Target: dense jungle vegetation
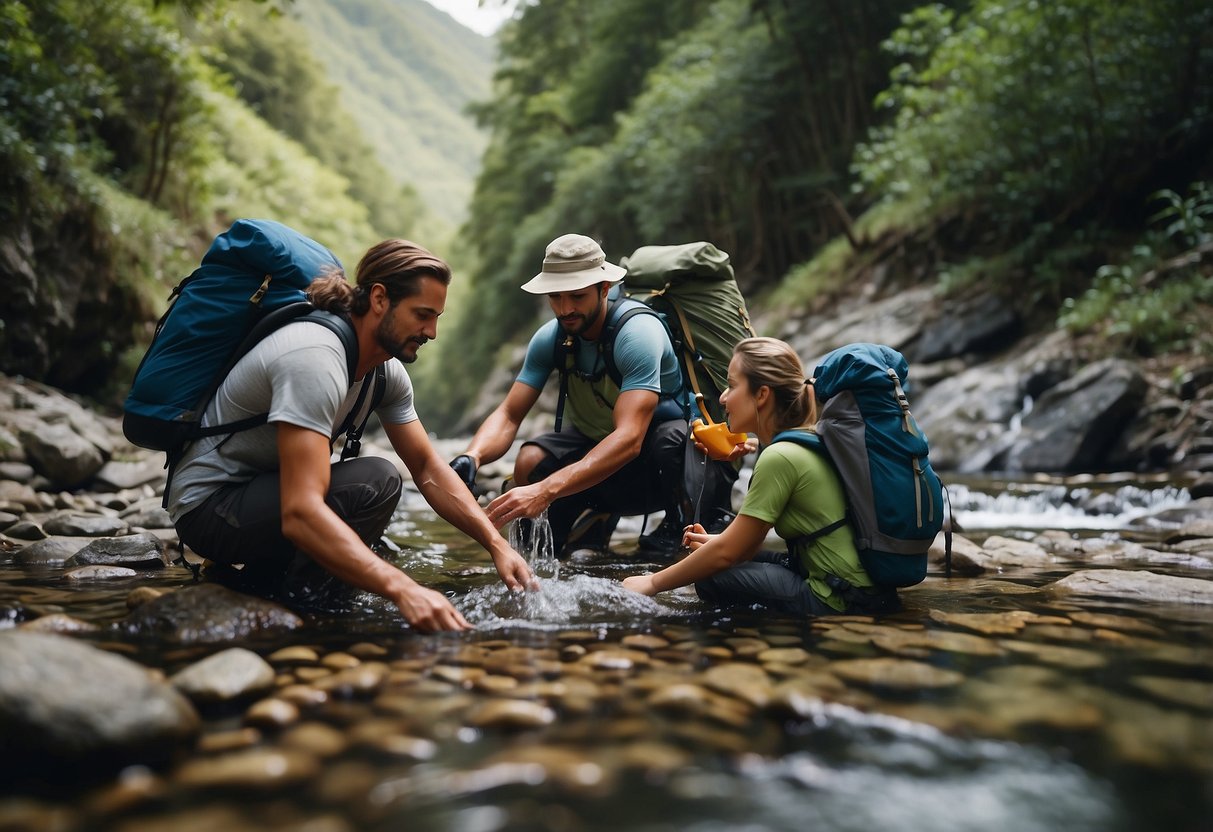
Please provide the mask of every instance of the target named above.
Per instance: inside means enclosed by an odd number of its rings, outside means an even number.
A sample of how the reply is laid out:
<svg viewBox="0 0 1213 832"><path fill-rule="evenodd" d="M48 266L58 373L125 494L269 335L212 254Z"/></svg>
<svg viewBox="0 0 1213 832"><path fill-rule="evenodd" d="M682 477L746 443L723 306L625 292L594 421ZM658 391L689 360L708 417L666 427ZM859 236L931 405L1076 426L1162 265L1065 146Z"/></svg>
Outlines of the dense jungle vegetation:
<svg viewBox="0 0 1213 832"><path fill-rule="evenodd" d="M422 48L391 32L422 15L405 0L344 0L346 21L362 21L381 38L349 33L302 1L268 17L273 5L207 0L149 3L129 0L0 1L0 236L0 273L19 261L67 273L65 251L89 260L88 280L110 276L104 303L126 327L110 326L98 355L110 356L106 379L121 378L113 363L159 300L142 288L155 279L174 283L211 234L233 215L268 215L295 225L333 247L348 266L378 236L413 236L457 263L457 290L440 338L416 367L431 429L453 422L502 354L542 313L517 287L534 272L549 239L572 229L598 237L613 260L644 244L708 239L730 252L755 310L773 316L824 303L878 268L888 285L931 279L944 298L977 290L999 292L1040 325L1059 324L1106 339L1109 349L1144 355L1213 348L1208 329L1213 230L1213 38L1213 7L1203 0L979 0L924 4L910 0L542 0L525 3L500 35L493 85L472 111L488 137L464 226L445 241L426 200L368 150L421 131L417 123L382 116L404 105L388 91L410 89L414 79L384 57L407 51L427 53L433 72L469 63L448 32ZM68 371L71 334L40 358L19 347L21 302L53 333L66 313L11 297L0 311L5 372L21 372L78 390L96 389L99 375ZM356 53L373 71L327 70L342 53ZM435 116L440 155L458 155L446 121ZM475 88L428 84L446 101Z"/></svg>

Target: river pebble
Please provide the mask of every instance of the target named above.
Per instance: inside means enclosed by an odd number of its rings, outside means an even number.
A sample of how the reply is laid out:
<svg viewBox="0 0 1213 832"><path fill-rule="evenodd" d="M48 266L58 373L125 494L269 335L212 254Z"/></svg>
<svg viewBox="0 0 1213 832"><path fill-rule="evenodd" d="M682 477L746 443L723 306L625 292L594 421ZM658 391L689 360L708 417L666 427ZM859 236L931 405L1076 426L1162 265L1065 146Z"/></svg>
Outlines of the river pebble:
<svg viewBox="0 0 1213 832"><path fill-rule="evenodd" d="M537 702L510 699L490 701L477 706L468 716L468 723L474 727L510 730L522 730L541 727L549 725L556 719L556 712L549 707Z"/></svg>
<svg viewBox="0 0 1213 832"><path fill-rule="evenodd" d="M183 786L209 788L217 787L245 791L267 791L293 787L315 776L320 770L319 762L312 755L293 749L284 750L256 748L188 761L174 772L174 780Z"/></svg>
<svg viewBox="0 0 1213 832"><path fill-rule="evenodd" d="M842 660L831 664L831 672L844 680L879 688L887 688L905 691L954 687L964 682L964 676L958 672L936 667L920 662L889 658Z"/></svg>
<svg viewBox="0 0 1213 832"><path fill-rule="evenodd" d="M243 648L229 648L188 666L170 677L170 682L196 703L205 704L225 703L261 694L274 687L274 672L272 667L257 654Z"/></svg>

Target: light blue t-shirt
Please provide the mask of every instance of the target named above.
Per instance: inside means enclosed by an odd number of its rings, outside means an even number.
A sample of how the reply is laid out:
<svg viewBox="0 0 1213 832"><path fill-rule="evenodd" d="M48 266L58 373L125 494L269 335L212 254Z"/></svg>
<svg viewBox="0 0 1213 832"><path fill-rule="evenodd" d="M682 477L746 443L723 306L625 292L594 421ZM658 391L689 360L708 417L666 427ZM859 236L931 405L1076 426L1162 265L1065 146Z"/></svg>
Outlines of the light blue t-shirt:
<svg viewBox="0 0 1213 832"><path fill-rule="evenodd" d="M648 390L673 401L671 408L681 414L686 399L678 360L664 325L653 314L635 314L616 333L613 355L614 361L621 377L618 393L634 390ZM600 342L576 338L573 352L575 370L588 376L601 375L602 379L590 385L602 392L596 414L586 413L583 403L587 400L570 392L570 417L579 430L595 439L610 431L611 408L617 395L606 368L605 359L599 350ZM556 338L565 336L557 320L552 319L539 328L530 341L517 381L541 391L555 368L554 364ZM669 417L671 413L662 412L662 416Z"/></svg>

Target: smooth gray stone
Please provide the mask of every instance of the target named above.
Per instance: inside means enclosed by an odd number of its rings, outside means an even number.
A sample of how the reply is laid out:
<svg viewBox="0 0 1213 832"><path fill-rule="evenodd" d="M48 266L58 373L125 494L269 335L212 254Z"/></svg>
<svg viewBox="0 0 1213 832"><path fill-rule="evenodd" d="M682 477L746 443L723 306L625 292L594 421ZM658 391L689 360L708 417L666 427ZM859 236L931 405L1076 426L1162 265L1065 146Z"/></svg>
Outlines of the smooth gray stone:
<svg viewBox="0 0 1213 832"><path fill-rule="evenodd" d="M120 537L109 537L92 540L65 563L68 567L103 564L108 565L123 566L134 569L160 569L168 564L163 543L156 537L150 534L137 534Z"/></svg>
<svg viewBox="0 0 1213 832"><path fill-rule="evenodd" d="M190 743L199 731L199 719L190 702L170 685L156 679L140 664L66 637L19 631L0 632L0 726L0 772L54 771L64 777L63 765L85 765L94 771L114 771L132 762L149 763L164 761L176 750Z"/></svg>
<svg viewBox="0 0 1213 832"><path fill-rule="evenodd" d="M118 535L126 532L129 527L126 522L116 517L85 514L77 514L68 512L50 517L43 523L44 530L50 535L68 535L96 537Z"/></svg>

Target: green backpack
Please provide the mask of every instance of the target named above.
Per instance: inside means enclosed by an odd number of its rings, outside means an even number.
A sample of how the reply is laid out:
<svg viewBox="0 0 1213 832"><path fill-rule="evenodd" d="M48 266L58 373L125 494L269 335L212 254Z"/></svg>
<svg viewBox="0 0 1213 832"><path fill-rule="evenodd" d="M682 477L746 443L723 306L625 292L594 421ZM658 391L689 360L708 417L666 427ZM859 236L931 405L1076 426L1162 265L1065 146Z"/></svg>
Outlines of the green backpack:
<svg viewBox="0 0 1213 832"><path fill-rule="evenodd" d="M670 330L675 350L682 364L684 379L692 394L699 395L714 421L723 421L724 414L718 400L727 383L727 370L736 342L755 335L744 300L737 285L728 255L706 241L679 245L654 245L641 247L619 264L627 270L623 286L624 295L642 302L662 314Z"/></svg>

